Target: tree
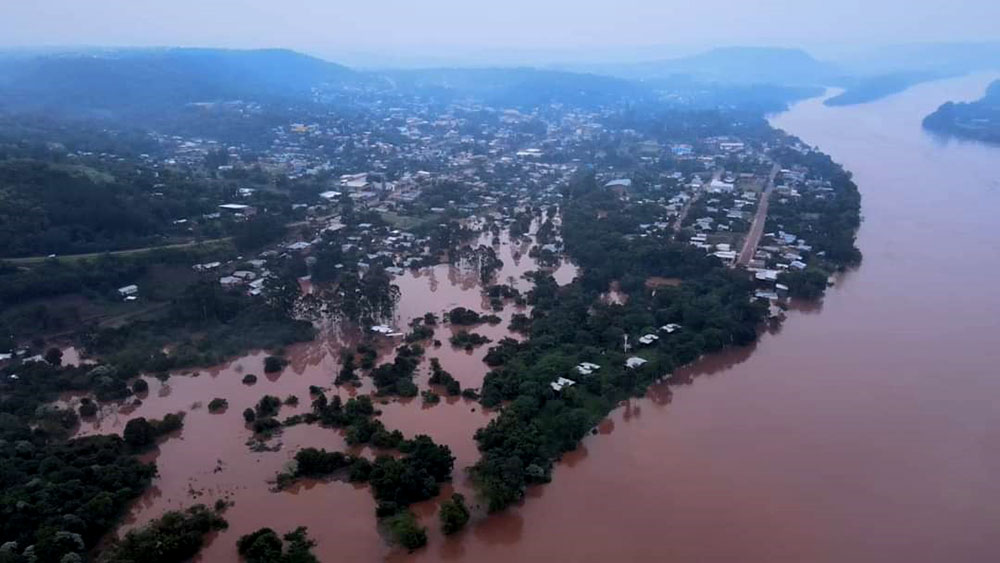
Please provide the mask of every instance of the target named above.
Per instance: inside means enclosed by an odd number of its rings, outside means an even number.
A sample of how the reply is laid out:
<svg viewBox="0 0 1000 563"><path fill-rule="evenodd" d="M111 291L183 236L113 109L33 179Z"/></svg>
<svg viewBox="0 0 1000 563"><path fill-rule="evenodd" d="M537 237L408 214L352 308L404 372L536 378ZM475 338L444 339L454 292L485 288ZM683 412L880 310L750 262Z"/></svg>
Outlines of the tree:
<svg viewBox="0 0 1000 563"><path fill-rule="evenodd" d="M266 357L264 361L264 369L265 373L275 373L280 371L288 364L287 360L278 356L271 355Z"/></svg>
<svg viewBox="0 0 1000 563"><path fill-rule="evenodd" d="M417 523L416 518L412 512L408 510L398 513L388 519L387 525L393 540L400 545L412 552L417 549L426 545L427 541L426 529L422 527Z"/></svg>
<svg viewBox="0 0 1000 563"><path fill-rule="evenodd" d="M127 444L136 449L143 448L153 443L156 437L156 431L152 424L143 417L138 417L128 421L123 432L123 438Z"/></svg>
<svg viewBox="0 0 1000 563"><path fill-rule="evenodd" d="M171 563L188 560L197 554L204 542L204 537L211 532L227 528L228 524L220 515L202 505L196 505L183 512L171 511L141 529L129 531L123 539L102 556L102 561L125 562Z"/></svg>
<svg viewBox="0 0 1000 563"><path fill-rule="evenodd" d="M46 362L54 366L60 366L62 362L63 353L60 349L55 347L51 347L45 352L44 359Z"/></svg>
<svg viewBox="0 0 1000 563"><path fill-rule="evenodd" d="M458 493L454 493L450 499L441 503L439 510L439 517L443 533L447 535L455 533L463 528L470 518L470 513L465 503L464 496Z"/></svg>
<svg viewBox="0 0 1000 563"><path fill-rule="evenodd" d="M300 527L284 536L284 542L278 536L276 532L269 528L263 528L239 538L237 545L239 555L249 563L318 563L318 559L311 553L311 549L315 546L315 542L308 538L306 527Z"/></svg>

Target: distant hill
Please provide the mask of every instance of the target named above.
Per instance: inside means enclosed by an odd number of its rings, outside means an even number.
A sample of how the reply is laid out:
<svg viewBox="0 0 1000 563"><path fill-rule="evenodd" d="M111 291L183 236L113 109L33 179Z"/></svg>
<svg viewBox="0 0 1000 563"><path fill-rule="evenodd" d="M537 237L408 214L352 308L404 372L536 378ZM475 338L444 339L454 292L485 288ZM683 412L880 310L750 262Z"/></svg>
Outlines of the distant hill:
<svg viewBox="0 0 1000 563"><path fill-rule="evenodd" d="M0 107L76 113L87 112L98 114L105 112L131 113L156 111L189 103L240 99L253 100L307 99L313 87L327 83L343 84L361 80L361 75L345 67L288 50L256 50L178 49L132 49L46 54L31 57L21 53L0 55Z"/></svg>
<svg viewBox="0 0 1000 563"><path fill-rule="evenodd" d="M887 96L901 92L919 83L946 77L947 74L929 71L921 72L903 72L857 78L848 80L845 91L824 101L826 106L841 106L866 103L880 99Z"/></svg>
<svg viewBox="0 0 1000 563"><path fill-rule="evenodd" d="M982 141L992 143L1000 143L1000 79L991 84L983 98L973 102L965 103L948 102L939 107L936 111L927 116L923 121L923 127L936 133L972 140Z"/></svg>
<svg viewBox="0 0 1000 563"><path fill-rule="evenodd" d="M364 72L289 50L242 50L167 48L159 49L94 49L79 51L0 51L0 111L41 113L53 117L116 119L133 125L178 133L217 136L218 127L224 127L229 138L237 126L247 129L240 139L252 139L256 131L272 127L268 119L285 102L306 103L316 100L350 103L372 101L382 95L420 98L441 102L468 99L494 106L533 107L556 103L592 108L626 99L633 102L660 100L701 108L729 107L756 111L776 111L797 99L818 94L814 87L833 70L802 51L789 49L741 48L718 49L691 57L616 67L617 74L529 68L439 68ZM197 111L191 103L236 100L272 104L268 114L233 120L228 114Z"/></svg>
<svg viewBox="0 0 1000 563"><path fill-rule="evenodd" d="M803 50L796 49L761 47L725 47L686 57L660 60L624 65L604 65L594 68L595 72L602 72L625 78L645 80L655 80L679 76L684 76L700 81L727 84L772 84L790 86L811 86L830 83L839 73L834 65L817 60Z"/></svg>

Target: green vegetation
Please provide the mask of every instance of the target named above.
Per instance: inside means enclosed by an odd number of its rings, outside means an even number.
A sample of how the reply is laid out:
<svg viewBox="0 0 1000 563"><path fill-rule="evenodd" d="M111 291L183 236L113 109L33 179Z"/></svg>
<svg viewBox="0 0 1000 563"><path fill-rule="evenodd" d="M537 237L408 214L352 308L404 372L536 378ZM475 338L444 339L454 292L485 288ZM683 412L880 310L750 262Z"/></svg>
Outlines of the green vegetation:
<svg viewBox="0 0 1000 563"><path fill-rule="evenodd" d="M470 511L466 505L464 496L458 493L454 493L450 500L443 501L440 505L439 510L439 517L443 533L447 535L453 534L461 530L466 525L470 518Z"/></svg>
<svg viewBox="0 0 1000 563"><path fill-rule="evenodd" d="M445 317L448 322L454 325L465 326L479 324L483 322L487 322L488 319L499 318L491 315L483 316L479 313L473 310L468 309L464 307L456 307L447 312Z"/></svg>
<svg viewBox="0 0 1000 563"><path fill-rule="evenodd" d="M807 269L802 271L796 271L782 272L778 277L778 282L787 286L790 296L806 299L817 299L823 296L828 284L828 273L818 269Z"/></svg>
<svg viewBox="0 0 1000 563"><path fill-rule="evenodd" d="M162 420L148 420L143 417L132 418L127 422L123 432L123 439L129 446L136 450L141 450L153 445L157 439L165 435L183 428L183 413L177 414L166 414Z"/></svg>
<svg viewBox="0 0 1000 563"><path fill-rule="evenodd" d="M405 548L411 552L426 545L427 541L426 529L420 526L414 514L408 510L404 510L396 513L386 519L384 523L391 537L393 542Z"/></svg>
<svg viewBox="0 0 1000 563"><path fill-rule="evenodd" d="M752 343L767 306L748 300L753 285L742 273L731 271L693 247L673 242L669 237L634 238L636 226L645 220L646 209L626 203L598 188L591 176L583 175L567 188L568 201L563 211L563 235L568 252L583 270L575 282L561 289L549 275L536 273L528 301L533 305L530 338L522 344L507 338L486 357L495 368L484 379L481 402L493 408L507 402L497 417L475 434L482 456L471 470L490 510L500 510L521 498L526 484L549 481L553 458L573 448L620 400L643 392L649 384L703 354L728 346ZM686 329L644 349L622 353L625 334L635 338L668 323L682 324ZM614 280L628 297L625 305L607 305L599 297ZM651 276L684 277L681 286L649 290L643 282ZM583 360L600 364L601 370L586 376L578 375L573 367ZM548 385L560 376L572 379L578 383L557 393ZM635 353L649 362L633 370L625 366L626 357Z"/></svg>
<svg viewBox="0 0 1000 563"><path fill-rule="evenodd" d="M344 349L341 353L342 359L342 367L334 381L335 385L340 385L349 382L358 382L359 378L355 370L355 356L353 351Z"/></svg>
<svg viewBox="0 0 1000 563"><path fill-rule="evenodd" d="M861 262L862 254L855 244L856 233L860 223L860 193L850 174L828 156L817 151L801 152L785 148L772 150L772 157L784 167L803 166L809 170L809 179L828 181L831 193L818 192L784 200L773 193L765 229L772 232L783 230L805 238L813 248L811 263L822 263L820 267L830 272L848 266L854 266Z"/></svg>
<svg viewBox="0 0 1000 563"><path fill-rule="evenodd" d="M431 370L432 372L428 382L432 385L443 385L446 391L449 396L455 396L461 394L462 390L460 384L450 373L443 369L438 358L431 358L430 361Z"/></svg>
<svg viewBox="0 0 1000 563"><path fill-rule="evenodd" d="M195 556L203 545L205 536L214 531L225 529L229 526L225 519L217 512L200 505L196 505L184 511L171 511L142 528L128 532L122 540L109 547L100 557L101 561L120 563L174 563L187 560Z"/></svg>
<svg viewBox="0 0 1000 563"><path fill-rule="evenodd" d="M276 373L281 371L288 364L287 360L281 357L272 355L266 357L264 361L264 373Z"/></svg>
<svg viewBox="0 0 1000 563"><path fill-rule="evenodd" d="M471 333L463 329L457 333L450 337L449 341L453 346L470 350L474 348L490 342L489 338L477 333Z"/></svg>
<svg viewBox="0 0 1000 563"><path fill-rule="evenodd" d="M269 528L262 528L252 533L241 536L237 542L237 549L240 556L248 563L316 563L320 561L310 552L316 543L309 538L305 527L300 527L283 536L284 543L275 531Z"/></svg>
<svg viewBox="0 0 1000 563"><path fill-rule="evenodd" d="M368 482L378 503L376 516L381 519L395 542L411 550L423 546L426 542L426 531L419 527L406 507L413 503L432 498L440 492L439 483L450 480L455 458L448 447L435 444L429 436L419 435L410 440L404 440L397 431L391 434L398 435L395 445L404 456L398 458L387 455L378 456L373 463L363 458L336 452L307 448L296 453L294 467L288 472L279 474L277 478L278 488L285 488L301 477L324 477L345 472L351 481Z"/></svg>
<svg viewBox="0 0 1000 563"><path fill-rule="evenodd" d="M228 408L228 401L223 398L214 398L209 402L207 407L210 413L215 413L222 412Z"/></svg>
<svg viewBox="0 0 1000 563"><path fill-rule="evenodd" d="M396 351L396 355L392 363L384 364L376 367L370 374L380 395L394 394L405 397L416 396L418 391L416 385L412 382L412 377L424 353L423 348L418 344L401 345Z"/></svg>
<svg viewBox="0 0 1000 563"><path fill-rule="evenodd" d="M291 319L286 311L274 304L244 296L225 292L217 283L203 282L186 288L180 297L173 301L166 315L158 319L136 321L118 328L101 328L84 337L87 350L128 371L143 371L161 372L184 367L218 364L225 359L253 349L271 349L313 339L314 330L310 322ZM275 368L282 360L265 360L265 367ZM171 345L169 354L162 350Z"/></svg>
<svg viewBox="0 0 1000 563"><path fill-rule="evenodd" d="M0 544L16 541L15 556L31 545L39 562L59 561L71 553L84 557L121 517L127 505L141 494L156 473L155 466L141 463L134 457L125 441L117 436L97 436L63 442L46 437L44 433L31 430L24 421L5 411L0 417L0 438L5 445L0 450Z"/></svg>

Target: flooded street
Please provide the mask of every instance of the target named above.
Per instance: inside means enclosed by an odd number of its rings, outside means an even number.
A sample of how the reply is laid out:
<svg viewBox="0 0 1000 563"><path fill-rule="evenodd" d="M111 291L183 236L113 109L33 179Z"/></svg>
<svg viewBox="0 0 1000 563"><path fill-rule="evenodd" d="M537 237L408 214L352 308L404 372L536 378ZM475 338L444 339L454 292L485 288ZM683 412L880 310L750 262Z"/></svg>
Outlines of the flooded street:
<svg viewBox="0 0 1000 563"><path fill-rule="evenodd" d="M265 394L299 397L299 407L282 406L281 418L308 409L310 384L332 389L342 343L329 337L288 349L289 366L279 375L263 375L263 352L193 376L154 380L138 409L104 413L81 433L120 432L128 418L186 411L185 428L153 452L161 475L131 512L126 527L144 523L168 510L223 498L236 503L226 516L231 525L203 550L200 561L236 561L235 539L264 525L282 532L308 525L321 561L419 560L534 561L940 562L991 562L1000 560L1000 407L1000 290L1000 234L1000 147L937 140L920 129L921 118L945 101L979 98L991 77L975 76L925 84L872 104L831 108L811 99L772 119L773 124L822 149L852 172L863 196L862 267L841 277L821 305L792 310L783 326L753 347L711 356L675 375L674 386L662 385L617 410L556 467L551 485L530 489L525 503L486 520L479 515L463 532L444 540L436 522L434 501L413 506L429 529L429 546L411 556L390 549L376 532L373 497L367 487L343 482L307 482L285 492L270 492L268 483L301 446L347 449L340 431L302 424L269 441L279 451L250 452L241 412ZM464 469L479 457L472 434L492 416L473 401L450 397L429 408L418 398L378 405L384 425L409 435L426 432L456 455L453 490L471 491ZM394 324L402 331L414 317L462 306L487 313L489 307L473 274L442 264L395 278L403 293ZM451 326L442 325L434 333L444 345L426 350L464 386L478 387L488 368L482 361L489 344L468 352L450 347ZM519 276L536 268L526 245L515 247L504 238L498 283L512 283L524 292L530 285ZM505 336L512 313L527 311L507 303L500 324L474 327L495 342ZM205 406L214 396L228 399L228 411L211 415ZM576 268L566 263L554 273L561 284L571 282ZM424 390L429 372L424 361L415 380ZM340 389L341 396L371 391L368 379L361 389ZM240 382L247 372L259 375L253 387Z"/></svg>

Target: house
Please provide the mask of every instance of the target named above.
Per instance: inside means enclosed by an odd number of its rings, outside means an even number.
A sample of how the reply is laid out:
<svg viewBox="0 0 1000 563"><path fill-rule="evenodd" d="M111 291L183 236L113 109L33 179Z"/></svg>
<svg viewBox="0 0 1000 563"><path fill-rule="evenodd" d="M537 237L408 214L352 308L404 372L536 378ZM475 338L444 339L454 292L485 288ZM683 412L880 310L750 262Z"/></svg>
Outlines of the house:
<svg viewBox="0 0 1000 563"><path fill-rule="evenodd" d="M600 365L588 362L582 362L576 366L577 372L581 375L589 375L596 371L600 369Z"/></svg>
<svg viewBox="0 0 1000 563"><path fill-rule="evenodd" d="M627 359L625 363L626 367L633 369L637 368L647 363L647 360L637 356L632 356Z"/></svg>
<svg viewBox="0 0 1000 563"><path fill-rule="evenodd" d="M139 290L138 286L134 284L122 287L117 290L120 296L124 298L127 301L135 301Z"/></svg>
<svg viewBox="0 0 1000 563"><path fill-rule="evenodd" d="M249 205L233 203L228 203L219 205L218 208L223 211L238 215L248 216L256 214L256 209Z"/></svg>
<svg viewBox="0 0 1000 563"><path fill-rule="evenodd" d="M216 269L221 266L221 262L211 262L193 265L192 267L195 271L199 272L203 272Z"/></svg>
<svg viewBox="0 0 1000 563"><path fill-rule="evenodd" d="M319 197L327 201L331 201L339 199L342 194L341 192L330 190L319 193Z"/></svg>
<svg viewBox="0 0 1000 563"><path fill-rule="evenodd" d="M550 385L553 390L557 392L561 391L564 387L569 387L575 384L577 382L566 378L560 377L555 381L551 382Z"/></svg>
<svg viewBox="0 0 1000 563"><path fill-rule="evenodd" d="M736 251L730 251L716 251L713 255L718 258L724 262L732 263L736 261L737 255Z"/></svg>
<svg viewBox="0 0 1000 563"><path fill-rule="evenodd" d="M264 278L260 278L253 281L248 284L248 289L247 293L251 296L257 296L262 294L264 286L266 280Z"/></svg>
<svg viewBox="0 0 1000 563"><path fill-rule="evenodd" d="M624 197L627 191L632 186L632 181L629 179L615 179L608 182L604 185L605 188L610 190L620 197Z"/></svg>
<svg viewBox="0 0 1000 563"><path fill-rule="evenodd" d="M718 193L719 192L723 192L728 193L732 192L735 188L735 184L716 179L713 179L709 185L709 191Z"/></svg>
<svg viewBox="0 0 1000 563"><path fill-rule="evenodd" d="M641 344L645 345L649 345L657 341L660 338L654 334L648 334L641 336L638 340Z"/></svg>
<svg viewBox="0 0 1000 563"><path fill-rule="evenodd" d="M660 330L665 332L671 334L681 329L682 327L681 325L673 323L669 323L662 326L661 325Z"/></svg>

